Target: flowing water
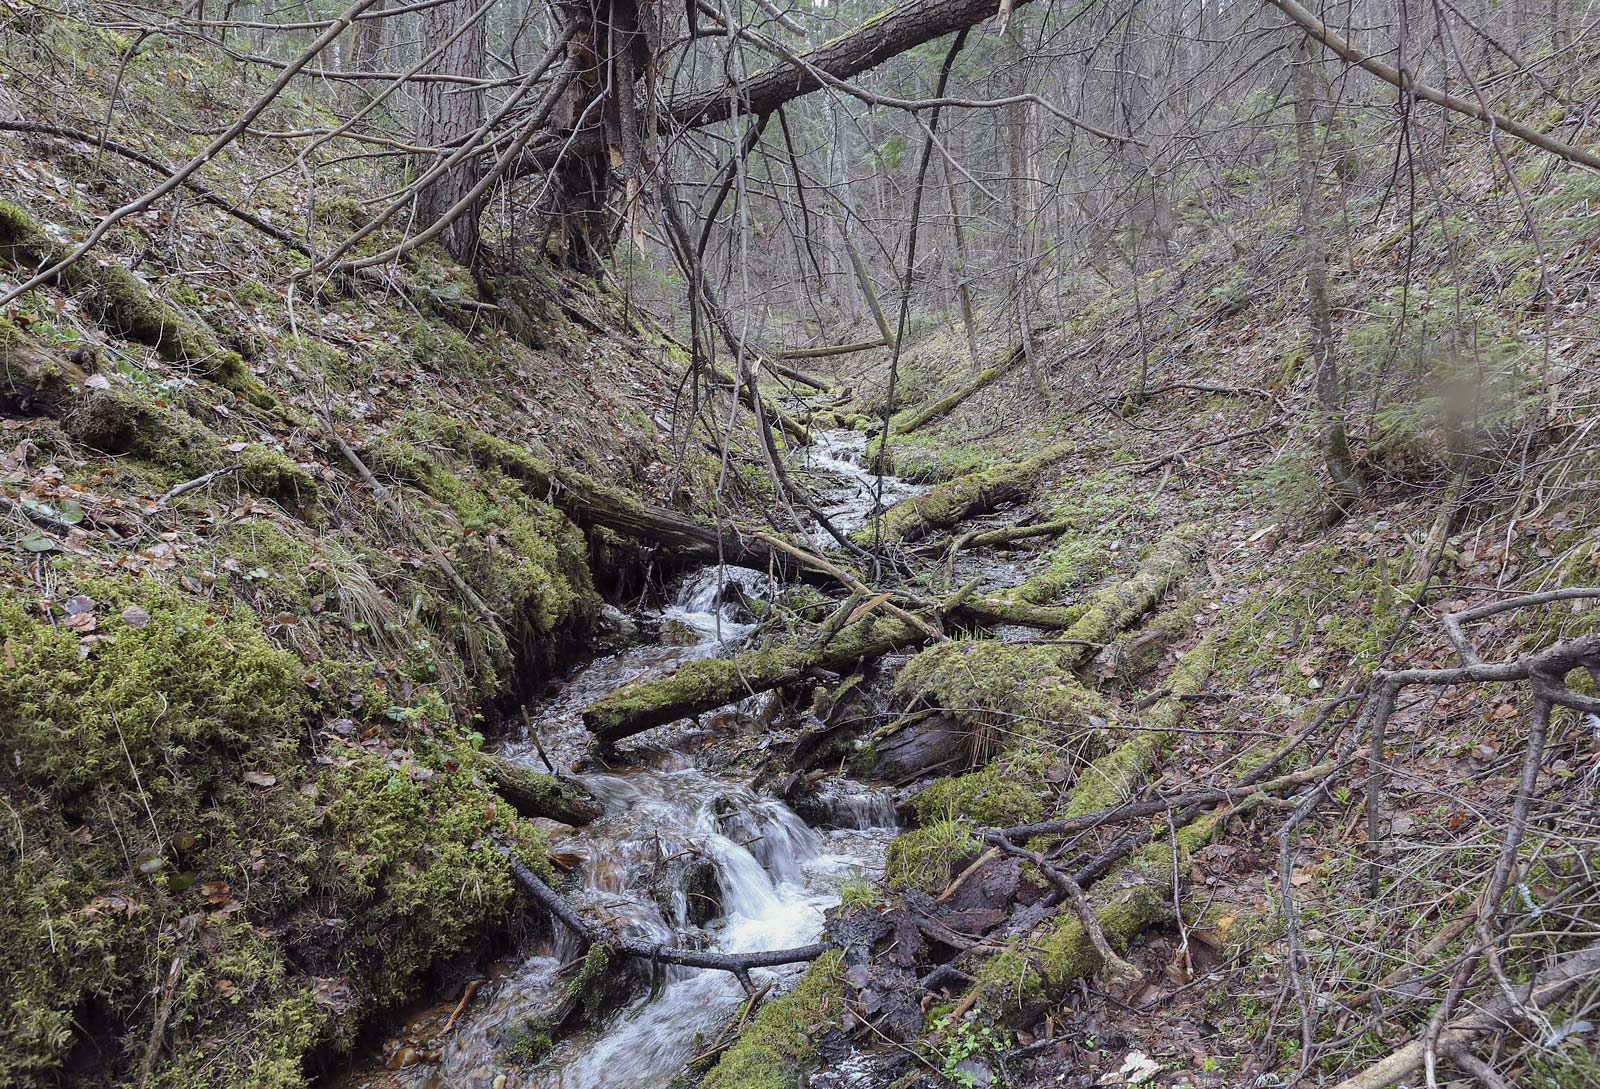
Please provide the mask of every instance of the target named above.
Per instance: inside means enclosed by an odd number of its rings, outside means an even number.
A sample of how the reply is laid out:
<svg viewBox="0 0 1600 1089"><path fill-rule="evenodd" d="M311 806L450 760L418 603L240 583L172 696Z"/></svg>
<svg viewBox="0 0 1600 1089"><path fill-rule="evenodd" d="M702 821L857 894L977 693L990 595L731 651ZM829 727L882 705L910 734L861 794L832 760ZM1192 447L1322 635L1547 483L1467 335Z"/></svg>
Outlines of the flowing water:
<svg viewBox="0 0 1600 1089"><path fill-rule="evenodd" d="M623 933L652 942L736 952L784 948L816 941L841 882L856 874L877 875L896 820L893 796L844 779L830 780L821 790L836 827L812 828L782 801L753 792L741 777L702 765L695 756L708 742L754 729L761 696L706 717L702 725L669 727L646 736L627 769L577 774L604 804L605 816L588 827L555 833L554 848L577 857L575 889L567 891L579 910ZM384 1049L385 1070L362 1073L344 1082L346 1089L404 1086L413 1089L652 1089L664 1086L740 1009L746 996L727 972L666 967L622 1011L563 1040L543 1059L522 1066L515 1057L518 1032L553 1009L568 979L560 971L582 952L557 923L556 934L519 960L498 965L455 1025L445 1034L451 1003L422 1012ZM499 750L509 760L542 770L541 746L559 770L576 767L591 748L579 714L584 706L635 677L667 673L686 660L736 651L755 628L742 598L769 598L778 590L761 571L709 567L685 578L669 603L645 619L661 630L662 642L631 646L577 671L544 706L530 708L539 736L512 739ZM874 477L862 464L863 435L828 431L809 452L813 466L837 483L821 492L822 504L842 531L865 523L873 503ZM787 986L805 969L800 965L751 972L756 982ZM882 500L889 503L915 489L885 476Z"/></svg>

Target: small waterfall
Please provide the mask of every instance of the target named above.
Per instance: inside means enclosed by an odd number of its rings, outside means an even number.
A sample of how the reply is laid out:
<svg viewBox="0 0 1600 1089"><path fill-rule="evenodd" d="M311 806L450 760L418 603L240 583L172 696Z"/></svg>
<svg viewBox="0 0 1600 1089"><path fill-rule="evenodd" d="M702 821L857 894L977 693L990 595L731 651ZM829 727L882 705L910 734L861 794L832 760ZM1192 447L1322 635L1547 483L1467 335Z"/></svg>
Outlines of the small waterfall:
<svg viewBox="0 0 1600 1089"><path fill-rule="evenodd" d="M870 788L849 780L829 779L822 783L810 805L822 816L823 822L832 827L858 830L895 828L898 823L896 796L890 791Z"/></svg>

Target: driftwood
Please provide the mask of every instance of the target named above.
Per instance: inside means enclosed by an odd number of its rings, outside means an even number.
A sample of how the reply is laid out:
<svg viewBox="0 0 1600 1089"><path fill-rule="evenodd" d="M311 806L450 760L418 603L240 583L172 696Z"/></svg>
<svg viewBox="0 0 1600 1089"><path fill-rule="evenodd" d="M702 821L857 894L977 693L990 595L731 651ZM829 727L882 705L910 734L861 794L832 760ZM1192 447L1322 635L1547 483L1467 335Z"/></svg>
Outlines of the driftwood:
<svg viewBox="0 0 1600 1089"><path fill-rule="evenodd" d="M561 896L503 846L496 846L507 860L514 879L542 906L572 931L587 946L601 942L617 953L658 963L725 971L735 975L748 993L753 993L754 987L749 975L751 969L812 961L833 946L826 943L816 943L802 947L735 954L670 947L615 936L600 926L585 919Z"/></svg>

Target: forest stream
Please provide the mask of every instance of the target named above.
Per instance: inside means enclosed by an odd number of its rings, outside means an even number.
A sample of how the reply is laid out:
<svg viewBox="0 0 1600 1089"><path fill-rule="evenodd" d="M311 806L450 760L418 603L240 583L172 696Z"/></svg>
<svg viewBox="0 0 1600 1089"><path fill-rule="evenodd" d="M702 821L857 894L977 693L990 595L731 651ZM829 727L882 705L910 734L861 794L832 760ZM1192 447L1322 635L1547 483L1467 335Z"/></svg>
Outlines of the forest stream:
<svg viewBox="0 0 1600 1089"><path fill-rule="evenodd" d="M877 877L896 827L895 797L841 777L821 786L828 821L814 828L784 802L753 790L747 781L696 757L713 738L761 716L763 695L703 717L701 726L668 726L629 752L629 765L614 771L592 770L590 737L579 715L585 706L637 677L665 674L691 659L730 653L747 642L757 626L745 600L769 598L778 590L766 574L745 567L706 567L684 576L662 604L639 615L638 631L656 634L583 665L548 699L527 709L536 732L506 740L499 755L528 768L573 772L604 806L605 816L591 825L556 834L554 848L579 860L569 898L592 919L604 920L621 935L661 944L737 952L789 948L817 940L842 882L856 876ZM528 1026L542 1023L582 956L582 945L557 923L554 932L518 956L495 965L455 1023L456 998L425 1007L384 1043L380 1054L337 1083L341 1089L401 1086L424 1089L648 1089L666 1085L740 1010L747 998L733 975L718 970L666 967L645 981L621 1011L560 1040L537 1062L529 1062ZM866 524L880 484L864 463L865 435L843 430L818 432L810 464L824 512L841 532ZM804 964L753 971L756 987L793 985ZM884 507L922 488L886 474L879 493Z"/></svg>

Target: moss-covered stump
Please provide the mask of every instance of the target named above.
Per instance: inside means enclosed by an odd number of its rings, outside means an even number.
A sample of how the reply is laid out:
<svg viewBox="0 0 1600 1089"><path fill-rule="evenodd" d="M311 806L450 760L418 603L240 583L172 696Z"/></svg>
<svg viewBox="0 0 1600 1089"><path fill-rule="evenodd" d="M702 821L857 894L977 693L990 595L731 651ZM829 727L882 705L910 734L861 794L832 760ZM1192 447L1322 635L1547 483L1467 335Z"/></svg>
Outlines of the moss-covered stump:
<svg viewBox="0 0 1600 1089"><path fill-rule="evenodd" d="M239 353L222 348L210 331L201 324L183 319L173 308L150 295L148 288L127 269L114 263L100 264L92 253L68 266L59 275L60 284L83 304L93 319L118 336L154 348L163 359L191 367L203 376L263 407L276 406L276 401L250 373ZM0 200L0 264L26 272L60 261L67 251L53 242L34 218L15 204Z"/></svg>
<svg viewBox="0 0 1600 1089"><path fill-rule="evenodd" d="M791 1089L815 1063L817 1027L836 1024L842 1011L842 992L844 980L843 955L840 950L829 950L812 963L798 985L791 991L764 1006L700 1084L700 1089Z"/></svg>
<svg viewBox="0 0 1600 1089"><path fill-rule="evenodd" d="M986 1015L1018 1026L1027 1025L1042 1006L1062 996L1073 983L1094 973L1101 963L1083 924L1069 907L1029 935L1025 941L976 966L977 1008ZM1127 858L1087 891L1093 914L1109 944L1120 954L1143 929L1174 919L1173 884L1186 869L1189 853L1210 842L1229 814L1220 809L1185 826L1177 832L1176 866L1173 844L1163 837Z"/></svg>
<svg viewBox="0 0 1600 1089"><path fill-rule="evenodd" d="M595 797L581 782L535 771L512 763L500 757L490 756L483 759L482 768L494 790L522 816L548 819L574 826L583 826L599 818L603 813L603 808Z"/></svg>
<svg viewBox="0 0 1600 1089"><path fill-rule="evenodd" d="M814 669L838 671L897 649L924 643L927 635L898 620L874 617L852 624L819 648L794 643L743 652L726 659L704 659L688 662L668 676L631 682L585 708L582 717L588 729L607 745L643 731L715 709L798 680Z"/></svg>
<svg viewBox="0 0 1600 1089"><path fill-rule="evenodd" d="M901 501L885 511L880 520L880 538L890 542L914 541L966 519L984 514L1029 495L1043 470L1066 453L1065 447L1054 446L1030 458L1001 464L957 478ZM855 532L854 537L861 542L871 542L874 530L869 526Z"/></svg>

